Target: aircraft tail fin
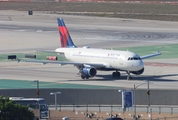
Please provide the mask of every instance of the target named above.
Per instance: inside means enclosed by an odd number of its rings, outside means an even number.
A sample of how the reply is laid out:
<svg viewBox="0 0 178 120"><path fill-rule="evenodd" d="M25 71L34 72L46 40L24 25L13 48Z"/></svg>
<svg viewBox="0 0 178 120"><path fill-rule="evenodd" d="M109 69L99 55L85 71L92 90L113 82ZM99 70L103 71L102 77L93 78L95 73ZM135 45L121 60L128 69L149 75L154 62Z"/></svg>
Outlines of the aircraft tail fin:
<svg viewBox="0 0 178 120"><path fill-rule="evenodd" d="M67 27L66 27L64 22L62 18L58 18L58 28L60 36L60 41L61 47L66 48L76 47L73 42L68 31Z"/></svg>

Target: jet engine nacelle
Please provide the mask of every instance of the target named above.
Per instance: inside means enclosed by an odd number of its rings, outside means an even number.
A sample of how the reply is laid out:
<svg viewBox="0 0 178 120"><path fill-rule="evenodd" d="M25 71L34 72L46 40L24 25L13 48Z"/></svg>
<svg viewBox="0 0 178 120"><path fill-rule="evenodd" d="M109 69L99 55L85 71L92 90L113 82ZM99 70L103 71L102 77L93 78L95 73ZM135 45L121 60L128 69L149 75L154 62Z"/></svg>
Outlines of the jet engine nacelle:
<svg viewBox="0 0 178 120"><path fill-rule="evenodd" d="M82 74L83 74L87 77L92 77L96 75L97 71L95 68L90 66L91 67L85 67L81 70Z"/></svg>
<svg viewBox="0 0 178 120"><path fill-rule="evenodd" d="M137 75L143 74L142 73L144 72L144 68L140 69L142 70L130 72Z"/></svg>

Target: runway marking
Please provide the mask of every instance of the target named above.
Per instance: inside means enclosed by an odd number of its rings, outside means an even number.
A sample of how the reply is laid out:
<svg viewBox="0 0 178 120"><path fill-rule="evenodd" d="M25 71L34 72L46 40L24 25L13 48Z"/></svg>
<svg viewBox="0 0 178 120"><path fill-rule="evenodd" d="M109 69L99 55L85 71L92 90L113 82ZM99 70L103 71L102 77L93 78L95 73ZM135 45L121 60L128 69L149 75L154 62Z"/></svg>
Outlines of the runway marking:
<svg viewBox="0 0 178 120"><path fill-rule="evenodd" d="M147 66L152 66L165 67L177 67L178 65L178 64L174 63L166 63L152 62L145 62L144 64Z"/></svg>
<svg viewBox="0 0 178 120"><path fill-rule="evenodd" d="M36 32L43 32L43 30L36 30Z"/></svg>
<svg viewBox="0 0 178 120"><path fill-rule="evenodd" d="M15 29L13 28L17 29L21 27L9 26L5 26L1 25L0 28L10 28L8 29L12 28Z"/></svg>
<svg viewBox="0 0 178 120"><path fill-rule="evenodd" d="M0 66L1 67L11 67L14 66L12 67L21 66L41 66L41 64L19 64L15 65L6 65Z"/></svg>
<svg viewBox="0 0 178 120"><path fill-rule="evenodd" d="M40 30L36 30L37 33L43 33L41 32L50 33L59 32L57 31L48 31Z"/></svg>
<svg viewBox="0 0 178 120"><path fill-rule="evenodd" d="M25 30L15 30L13 31L23 32L27 30Z"/></svg>

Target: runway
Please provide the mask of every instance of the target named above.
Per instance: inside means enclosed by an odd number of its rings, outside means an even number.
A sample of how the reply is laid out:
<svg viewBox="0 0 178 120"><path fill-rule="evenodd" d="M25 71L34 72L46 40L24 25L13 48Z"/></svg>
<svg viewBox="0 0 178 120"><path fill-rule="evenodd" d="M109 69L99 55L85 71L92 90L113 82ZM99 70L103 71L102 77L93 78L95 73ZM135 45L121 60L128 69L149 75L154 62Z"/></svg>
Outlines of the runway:
<svg viewBox="0 0 178 120"><path fill-rule="evenodd" d="M24 53L33 51L44 50L53 50L59 47L59 34L57 30L57 22L56 18L61 17L63 18L68 28L72 38L77 46L87 46L101 48L114 48L136 46L142 46L166 44L174 44L178 43L178 32L177 28L178 24L177 22L155 21L143 20L126 19L112 18L94 17L80 16L72 16L52 14L45 12L35 12L33 16L29 16L27 12L9 11L0 11L0 37L1 39L0 50L2 54L13 53ZM11 62L0 62L0 78L3 79L34 80L47 81L61 83L88 84L90 85L109 86L122 87L127 89L131 88L135 85L139 85L145 82L145 83L137 88L140 89L146 89L148 84L144 80L150 80L150 89L177 89L178 81L178 66L167 66L163 64L159 66L154 64L145 64L145 72L141 75L137 76L132 74L134 80L126 81L126 72L121 72L121 78L117 79L112 79L111 72L98 71L98 75L95 77L88 80L83 80L77 75L78 69L72 66L68 65L64 66L47 64L48 65L43 65L32 63L23 63L25 62L18 63L15 61ZM145 60L145 63L153 63L157 62L162 63L171 63L178 64L178 59L151 59Z"/></svg>

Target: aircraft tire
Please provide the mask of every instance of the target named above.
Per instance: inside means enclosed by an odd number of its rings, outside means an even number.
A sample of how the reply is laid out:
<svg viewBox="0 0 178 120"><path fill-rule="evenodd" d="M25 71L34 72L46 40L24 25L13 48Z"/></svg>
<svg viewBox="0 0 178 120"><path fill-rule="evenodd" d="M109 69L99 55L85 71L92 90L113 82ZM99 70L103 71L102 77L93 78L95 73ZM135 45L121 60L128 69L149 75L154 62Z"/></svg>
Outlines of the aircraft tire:
<svg viewBox="0 0 178 120"><path fill-rule="evenodd" d="M120 72L116 72L118 79L120 76Z"/></svg>
<svg viewBox="0 0 178 120"><path fill-rule="evenodd" d="M83 79L85 79L85 75L82 74L81 77Z"/></svg>
<svg viewBox="0 0 178 120"><path fill-rule="evenodd" d="M113 72L112 75L113 78L116 78L117 76L116 72Z"/></svg>
<svg viewBox="0 0 178 120"><path fill-rule="evenodd" d="M129 76L128 75L127 80L132 80L132 78L133 77Z"/></svg>

